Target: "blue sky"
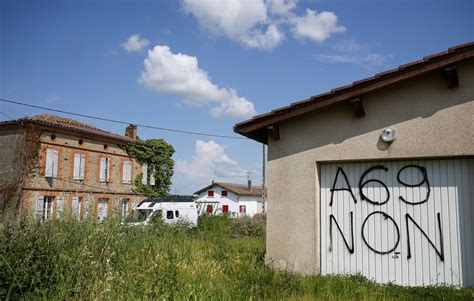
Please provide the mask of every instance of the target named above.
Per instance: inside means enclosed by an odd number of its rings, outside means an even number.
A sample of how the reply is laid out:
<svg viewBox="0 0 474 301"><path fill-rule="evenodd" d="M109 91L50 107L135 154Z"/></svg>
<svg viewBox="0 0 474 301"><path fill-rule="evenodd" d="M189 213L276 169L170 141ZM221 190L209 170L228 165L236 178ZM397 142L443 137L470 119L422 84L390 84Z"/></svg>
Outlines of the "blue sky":
<svg viewBox="0 0 474 301"><path fill-rule="evenodd" d="M150 125L233 136L232 125L256 113L262 113L354 81L373 74L474 39L474 5L472 1L327 1L263 0L101 1L0 1L0 97L70 111ZM247 170L256 184L261 180L261 145L252 141L191 136L138 128L141 138L163 138L175 147L176 169L172 192L191 193L213 179L245 183ZM41 113L41 111L8 104L0 104L0 120ZM76 118L108 130L123 134L123 126L92 120Z"/></svg>

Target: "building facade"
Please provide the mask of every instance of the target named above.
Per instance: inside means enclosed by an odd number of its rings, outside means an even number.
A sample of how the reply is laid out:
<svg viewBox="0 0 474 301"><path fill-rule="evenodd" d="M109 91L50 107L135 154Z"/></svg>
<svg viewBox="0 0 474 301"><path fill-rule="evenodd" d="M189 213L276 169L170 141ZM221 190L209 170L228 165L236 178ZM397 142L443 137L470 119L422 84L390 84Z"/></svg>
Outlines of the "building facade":
<svg viewBox="0 0 474 301"><path fill-rule="evenodd" d="M1 197L0 208L3 214L26 215L33 216L45 220L63 215L102 220L113 214L125 215L140 201L144 199L143 195L133 192L136 175L147 174L147 166L129 155L122 147L128 143L136 143L136 126L127 127L127 137L108 132L78 121L52 115L43 114L0 123L0 163L1 169L0 173ZM145 176L143 182L148 181Z"/></svg>
<svg viewBox="0 0 474 301"><path fill-rule="evenodd" d="M214 182L210 185L194 193L196 196L195 201L197 205L199 214L228 214L233 217L252 217L263 212L262 188L257 186L252 186L250 180L248 185L236 184L232 183Z"/></svg>
<svg viewBox="0 0 474 301"><path fill-rule="evenodd" d="M330 91L253 118L236 125L234 131L268 145L267 214L267 259L274 267L309 274L362 274L381 283L391 282L403 285L426 285L447 284L461 286L474 286L474 276L474 169L474 42L450 48L445 51Z"/></svg>

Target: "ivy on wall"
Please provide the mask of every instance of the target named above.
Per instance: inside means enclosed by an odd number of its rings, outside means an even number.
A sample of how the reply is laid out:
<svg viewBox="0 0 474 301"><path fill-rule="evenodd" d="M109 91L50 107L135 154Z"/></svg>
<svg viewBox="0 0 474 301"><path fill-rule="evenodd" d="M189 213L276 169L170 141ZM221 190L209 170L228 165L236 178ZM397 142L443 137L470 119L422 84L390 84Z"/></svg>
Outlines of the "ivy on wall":
<svg viewBox="0 0 474 301"><path fill-rule="evenodd" d="M135 192L144 194L148 197L158 198L167 196L169 191L170 191L171 181L174 171L174 160L171 158L175 151L172 145L168 144L164 139L150 139L145 141L139 142L134 142L127 144L124 148L128 154L136 158L138 161L147 163L148 167L148 174L147 185L142 185L142 174L138 175L135 180ZM155 185L148 185L154 170Z"/></svg>

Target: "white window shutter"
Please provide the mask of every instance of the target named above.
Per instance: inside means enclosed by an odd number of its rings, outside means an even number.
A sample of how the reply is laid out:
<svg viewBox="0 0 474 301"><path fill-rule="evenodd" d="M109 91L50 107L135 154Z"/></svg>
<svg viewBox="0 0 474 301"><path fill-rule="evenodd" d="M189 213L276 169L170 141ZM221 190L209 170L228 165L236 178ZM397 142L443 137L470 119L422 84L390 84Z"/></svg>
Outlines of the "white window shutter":
<svg viewBox="0 0 474 301"><path fill-rule="evenodd" d="M131 182L131 161L124 161L123 164L123 176L122 174L123 183L130 184Z"/></svg>
<svg viewBox="0 0 474 301"><path fill-rule="evenodd" d="M105 179L106 177L106 181L109 181L110 179L110 160L109 158L105 158L106 166L105 172L106 176Z"/></svg>
<svg viewBox="0 0 474 301"><path fill-rule="evenodd" d="M79 216L80 209L79 206L79 197L75 196L73 197L72 198L72 203L71 205L72 209L72 213L73 217L78 218Z"/></svg>
<svg viewBox="0 0 474 301"><path fill-rule="evenodd" d="M36 213L39 220L40 218L40 221L43 217L44 205L44 196L40 196L37 198L36 205Z"/></svg>
<svg viewBox="0 0 474 301"><path fill-rule="evenodd" d="M58 152L57 150L53 150L53 163L52 176L55 178L57 178L58 172Z"/></svg>
<svg viewBox="0 0 474 301"><path fill-rule="evenodd" d="M54 162L53 155L53 150L49 149L46 150L45 170L45 177L53 177L53 160Z"/></svg>
<svg viewBox="0 0 474 301"><path fill-rule="evenodd" d="M84 218L87 218L92 212L91 200L89 198L85 197L84 199L83 197L83 203L84 201L83 208L83 214Z"/></svg>
<svg viewBox="0 0 474 301"><path fill-rule="evenodd" d="M122 183L127 183L127 161L123 161L122 174Z"/></svg>
<svg viewBox="0 0 474 301"><path fill-rule="evenodd" d="M155 169L153 166L150 176L150 184L151 186L155 186Z"/></svg>
<svg viewBox="0 0 474 301"><path fill-rule="evenodd" d="M73 176L73 178L77 180L77 179L81 179L80 175L81 161L81 155L79 154L75 154L74 159Z"/></svg>
<svg viewBox="0 0 474 301"><path fill-rule="evenodd" d="M147 185L147 180L148 176L147 169L148 169L147 167L147 163L143 163L142 166L142 183L143 185Z"/></svg>
<svg viewBox="0 0 474 301"><path fill-rule="evenodd" d="M56 217L59 218L60 218L64 210L64 201L63 197L60 196L56 198Z"/></svg>
<svg viewBox="0 0 474 301"><path fill-rule="evenodd" d="M84 180L85 178L85 170L86 156L83 154L81 154L80 157L80 161L79 176L81 180Z"/></svg>
<svg viewBox="0 0 474 301"><path fill-rule="evenodd" d="M104 182L105 180L106 182L106 159L105 157L101 157L100 160L100 181Z"/></svg>

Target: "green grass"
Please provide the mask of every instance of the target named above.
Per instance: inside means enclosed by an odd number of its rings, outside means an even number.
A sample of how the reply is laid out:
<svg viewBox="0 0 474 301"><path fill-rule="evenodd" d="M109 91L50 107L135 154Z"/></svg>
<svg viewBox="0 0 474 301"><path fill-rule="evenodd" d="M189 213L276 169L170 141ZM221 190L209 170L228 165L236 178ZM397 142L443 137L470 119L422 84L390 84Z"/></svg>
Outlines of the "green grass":
<svg viewBox="0 0 474 301"><path fill-rule="evenodd" d="M474 289L463 289L444 287L408 288L391 285L378 285L361 276L314 276L310 277L275 271L264 265L265 246L262 225L248 221L235 221L221 217L202 217L198 228L190 229L185 226L169 227L160 224L143 227L129 227L112 220L100 225L87 221L53 221L43 224L24 221L16 224L6 224L0 227L0 299L153 299L206 300L210 299L239 300L245 299L334 300L340 299L363 300L421 299L434 300L473 300Z"/></svg>

